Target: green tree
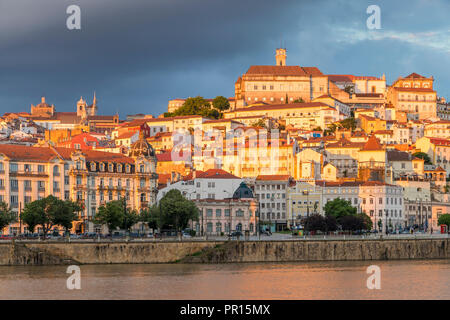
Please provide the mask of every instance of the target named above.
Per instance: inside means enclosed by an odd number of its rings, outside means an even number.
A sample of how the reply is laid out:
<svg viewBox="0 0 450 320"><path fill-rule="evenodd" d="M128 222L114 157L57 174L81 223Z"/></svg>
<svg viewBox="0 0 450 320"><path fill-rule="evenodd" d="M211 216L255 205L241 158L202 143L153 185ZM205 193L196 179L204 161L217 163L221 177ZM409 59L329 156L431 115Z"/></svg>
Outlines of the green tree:
<svg viewBox="0 0 450 320"><path fill-rule="evenodd" d="M253 125L250 126L256 127L260 127L268 129L267 128L267 126L264 120L263 119L259 119L259 120L251 124Z"/></svg>
<svg viewBox="0 0 450 320"><path fill-rule="evenodd" d="M304 103L304 100L301 98L297 98L299 99L296 99L292 102L295 103Z"/></svg>
<svg viewBox="0 0 450 320"><path fill-rule="evenodd" d="M438 219L438 224L441 225L447 225L450 229L450 214L445 214L441 215Z"/></svg>
<svg viewBox="0 0 450 320"><path fill-rule="evenodd" d="M327 202L324 208L326 217L327 216L334 216L340 225L341 221L339 220L343 217L348 216L355 216L357 213L357 209L351 205L350 201L349 201L339 198L334 199L334 200Z"/></svg>
<svg viewBox="0 0 450 320"><path fill-rule="evenodd" d="M159 206L155 204L152 207L142 210L140 216L140 221L144 223L146 223L149 228L154 229L161 228L162 226L160 222L163 219L160 219L161 215L160 213Z"/></svg>
<svg viewBox="0 0 450 320"><path fill-rule="evenodd" d="M174 227L178 232L186 228L191 220L194 221L198 221L199 215L199 211L194 202L186 199L181 193L178 189L172 189L164 195L160 201L160 207L162 219L161 224L165 226L170 226Z"/></svg>
<svg viewBox="0 0 450 320"><path fill-rule="evenodd" d="M221 117L221 113L217 109L211 108L211 104L207 100L200 96L196 96L198 97L192 97L187 99L182 106L175 111L171 113L168 112L164 113L164 117L180 116L191 115L199 115L203 116L217 119Z"/></svg>
<svg viewBox="0 0 450 320"><path fill-rule="evenodd" d="M28 226L29 230L33 232L36 226L39 225L43 228L44 239L47 234L54 226L59 225L67 229L71 227L73 222L76 218L76 212L82 208L78 205L71 202L61 200L51 195L45 198L31 202L26 204L21 216L24 223Z"/></svg>
<svg viewBox="0 0 450 320"><path fill-rule="evenodd" d="M116 201L111 201L106 203L106 204L99 207L98 211L95 216L94 222L98 224L105 225L107 226L110 233L111 233L115 230L123 225L124 216L123 201L119 200L114 200Z"/></svg>
<svg viewBox="0 0 450 320"><path fill-rule="evenodd" d="M120 228L125 230L130 231L130 230L136 223L140 221L140 218L136 210L131 210L128 208L127 207L124 213L123 212L123 217L122 222Z"/></svg>
<svg viewBox="0 0 450 320"><path fill-rule="evenodd" d="M16 215L9 207L6 202L1 201L0 204L0 232L6 227L10 224L17 221L17 219Z"/></svg>
<svg viewBox="0 0 450 320"><path fill-rule="evenodd" d="M428 154L423 152L417 152L413 154L413 156L424 160L424 164L429 165L433 164L432 163L430 158Z"/></svg>
<svg viewBox="0 0 450 320"><path fill-rule="evenodd" d="M217 96L213 101L212 103L214 108L222 112L229 109L230 108L230 104L227 98L226 98L222 96Z"/></svg>
<svg viewBox="0 0 450 320"><path fill-rule="evenodd" d="M339 122L339 126L345 129L348 129L355 130L356 126L356 122L355 118L351 117L349 117Z"/></svg>

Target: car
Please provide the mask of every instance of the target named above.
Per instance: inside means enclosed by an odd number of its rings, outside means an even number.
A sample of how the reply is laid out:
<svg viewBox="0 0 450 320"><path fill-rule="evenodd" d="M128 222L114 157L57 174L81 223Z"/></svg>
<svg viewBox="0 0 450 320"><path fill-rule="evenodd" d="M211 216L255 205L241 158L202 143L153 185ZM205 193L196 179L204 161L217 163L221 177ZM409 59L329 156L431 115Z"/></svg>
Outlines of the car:
<svg viewBox="0 0 450 320"><path fill-rule="evenodd" d="M0 240L10 240L14 238L10 235L0 235Z"/></svg>
<svg viewBox="0 0 450 320"><path fill-rule="evenodd" d="M187 238L191 238L191 235L188 233L182 233L182 237Z"/></svg>
<svg viewBox="0 0 450 320"><path fill-rule="evenodd" d="M243 236L242 232L238 231L234 231L228 234L230 235L227 236L232 237L241 237Z"/></svg>

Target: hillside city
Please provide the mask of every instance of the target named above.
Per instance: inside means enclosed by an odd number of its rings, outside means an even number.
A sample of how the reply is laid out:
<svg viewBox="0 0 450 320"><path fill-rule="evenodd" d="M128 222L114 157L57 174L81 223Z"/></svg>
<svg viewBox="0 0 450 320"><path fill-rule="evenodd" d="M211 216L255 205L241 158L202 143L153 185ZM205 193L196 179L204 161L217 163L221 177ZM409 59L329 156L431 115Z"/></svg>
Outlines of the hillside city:
<svg viewBox="0 0 450 320"><path fill-rule="evenodd" d="M17 218L4 225L2 235L16 235L29 233L29 223L22 222L21 213L31 209L32 202L50 197L79 204L77 215L70 226L54 223L50 227L36 223L34 232L69 229L72 234L109 232L107 227L99 223L96 217L110 202L124 199L123 206L137 212L152 212L174 188L198 208L200 218L189 221L189 227L195 234L218 236L237 231L254 235L260 232L281 232L303 227L306 217L324 215L327 203L340 199L371 219L371 229L382 233L416 232L436 233L441 231L440 217L450 213L450 104L433 89L435 79L430 75L411 74L401 75L391 84L386 83L386 75L376 76L341 74L325 74L319 68L288 65L286 49L278 48L272 65L253 65L236 79L234 97L187 97L168 100L167 112L160 115L134 114L120 120L119 115L100 115L101 105L94 92L93 98L74 100L74 112L61 112L51 101L51 97L42 97L27 110L5 112L0 119L0 201L6 204ZM152 228L151 223L130 222L126 227L138 233Z"/></svg>

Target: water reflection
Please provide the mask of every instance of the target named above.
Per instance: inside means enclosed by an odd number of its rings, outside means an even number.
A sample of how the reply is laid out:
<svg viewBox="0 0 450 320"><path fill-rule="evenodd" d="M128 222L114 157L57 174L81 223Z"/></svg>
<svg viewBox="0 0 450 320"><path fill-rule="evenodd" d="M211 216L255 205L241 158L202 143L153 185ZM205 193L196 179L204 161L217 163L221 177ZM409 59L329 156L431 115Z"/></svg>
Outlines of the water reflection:
<svg viewBox="0 0 450 320"><path fill-rule="evenodd" d="M81 290L67 290L66 285L67 275L65 266L20 267L0 267L0 299L7 299L280 299L284 300L289 299L450 299L450 260L429 260L427 261L325 262L265 264L261 263L239 264L204 265L161 264L157 265L81 265ZM366 268L373 263L379 265L382 271L381 290L370 290L366 288Z"/></svg>

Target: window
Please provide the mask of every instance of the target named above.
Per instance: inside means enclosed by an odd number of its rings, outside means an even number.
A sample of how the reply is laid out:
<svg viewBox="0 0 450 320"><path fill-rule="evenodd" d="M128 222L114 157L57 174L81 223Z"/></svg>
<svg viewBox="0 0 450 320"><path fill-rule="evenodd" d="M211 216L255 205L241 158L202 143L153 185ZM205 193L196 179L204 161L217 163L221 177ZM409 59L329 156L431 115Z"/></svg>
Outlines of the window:
<svg viewBox="0 0 450 320"><path fill-rule="evenodd" d="M229 217L230 215L230 209L225 209L224 212L224 216Z"/></svg>
<svg viewBox="0 0 450 320"><path fill-rule="evenodd" d="M114 167L112 163L109 163L108 166L108 170L109 172L113 172L114 171Z"/></svg>
<svg viewBox="0 0 450 320"><path fill-rule="evenodd" d="M14 179L11 179L10 181L10 185L11 191L17 191L18 189L18 180Z"/></svg>
<svg viewBox="0 0 450 320"><path fill-rule="evenodd" d="M141 193L140 198L141 202L146 202L146 194L145 193Z"/></svg>
<svg viewBox="0 0 450 320"><path fill-rule="evenodd" d="M64 183L65 185L69 185L70 184L70 180L69 176L64 176Z"/></svg>
<svg viewBox="0 0 450 320"><path fill-rule="evenodd" d="M142 163L140 166L140 173L145 173L145 167Z"/></svg>
<svg viewBox="0 0 450 320"><path fill-rule="evenodd" d="M79 174L76 178L76 183L77 185L81 185L82 183L82 176L79 176Z"/></svg>
<svg viewBox="0 0 450 320"><path fill-rule="evenodd" d="M216 217L221 217L222 211L221 209L216 209Z"/></svg>
<svg viewBox="0 0 450 320"><path fill-rule="evenodd" d="M243 217L244 215L244 211L240 209L239 208L236 212L236 216L239 217Z"/></svg>
<svg viewBox="0 0 450 320"><path fill-rule="evenodd" d="M207 209L207 215L208 217L212 217L213 211L212 209Z"/></svg>
<svg viewBox="0 0 450 320"><path fill-rule="evenodd" d="M18 164L16 163L10 163L10 172L17 172L18 170Z"/></svg>

